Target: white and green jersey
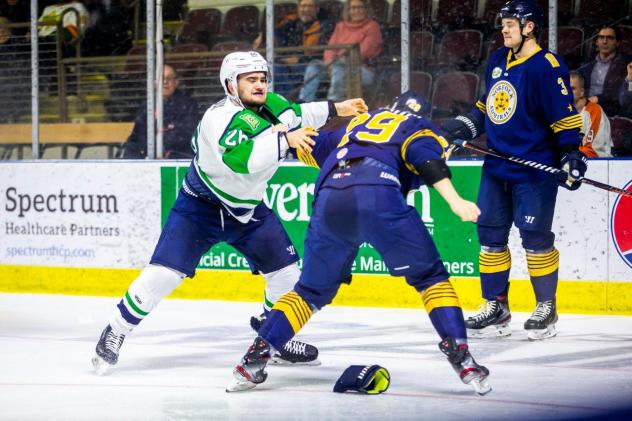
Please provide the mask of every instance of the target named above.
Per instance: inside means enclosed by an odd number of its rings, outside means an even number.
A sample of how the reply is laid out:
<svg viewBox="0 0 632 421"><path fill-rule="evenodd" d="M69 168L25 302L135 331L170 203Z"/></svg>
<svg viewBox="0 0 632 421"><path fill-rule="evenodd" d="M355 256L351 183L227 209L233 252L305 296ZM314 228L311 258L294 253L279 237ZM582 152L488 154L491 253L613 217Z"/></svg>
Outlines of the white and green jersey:
<svg viewBox="0 0 632 421"><path fill-rule="evenodd" d="M280 123L287 125L290 130L301 127L312 127L317 129L326 123L329 115L329 109L327 101L302 104L292 104L278 94L268 92L265 105L256 113L233 102L227 97L213 105L206 111L192 139L192 145L195 152L194 166L205 186L220 199L230 213L242 222L247 222L251 217L254 209L263 199L268 182L287 153L289 146L283 133L271 131L273 126Z"/></svg>

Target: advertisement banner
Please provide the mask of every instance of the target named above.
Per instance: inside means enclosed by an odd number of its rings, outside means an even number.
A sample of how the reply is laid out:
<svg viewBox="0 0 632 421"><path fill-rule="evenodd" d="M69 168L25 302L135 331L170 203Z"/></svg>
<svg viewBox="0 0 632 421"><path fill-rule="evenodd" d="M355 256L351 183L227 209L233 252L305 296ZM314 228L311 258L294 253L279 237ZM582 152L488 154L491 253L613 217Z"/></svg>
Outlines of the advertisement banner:
<svg viewBox="0 0 632 421"><path fill-rule="evenodd" d="M407 200L410 205L415 206L437 244L447 269L452 275L465 276L478 276L478 245L475 224L461 222L450 210L446 203L435 190L424 187L410 193ZM314 186L318 173L316 169L306 167L298 163L288 163L281 166L270 182L263 201L275 211L289 235L299 254L302 255L304 238L311 213L311 205L314 193ZM224 243L215 246L201 258L199 269L249 270L246 260L235 249ZM453 181L456 188L466 199L475 200L480 179L480 164L475 162L463 162L452 165ZM162 198L162 224L175 200L178 189L189 166L177 167L162 167L161 172ZM387 274L388 270L377 252L368 244L362 244L354 264L352 272L367 274Z"/></svg>
<svg viewBox="0 0 632 421"><path fill-rule="evenodd" d="M88 268L142 268L149 260L160 234L160 230L175 200L188 166L186 162L135 161L61 162L42 161L0 163L0 264L13 265ZM629 200L590 186L583 186L577 191L559 190L553 227L560 256L560 280L592 281L603 280L632 281L632 207ZM423 188L408 195L407 202L415 207L434 239L449 272L457 277L478 277L478 245L475 224L461 222L434 189ZM276 212L297 249L302 254L304 237L310 216L317 171L299 163L284 163L270 182L264 200ZM590 160L587 177L613 185L632 189L632 160ZM450 162L455 187L464 198L475 201L480 179L481 161ZM227 244L218 244L202 257L199 269L248 270L247 261ZM386 274L387 270L377 252L368 244L363 244L355 261L354 272L360 274ZM509 235L512 258L511 278L529 279L528 272L519 234L514 227Z"/></svg>
<svg viewBox="0 0 632 421"><path fill-rule="evenodd" d="M160 194L159 176L160 164L143 162L133 163L116 162L80 163L61 162L51 162L7 163L0 165L0 264L75 267L129 268L140 267L146 264L159 236Z"/></svg>

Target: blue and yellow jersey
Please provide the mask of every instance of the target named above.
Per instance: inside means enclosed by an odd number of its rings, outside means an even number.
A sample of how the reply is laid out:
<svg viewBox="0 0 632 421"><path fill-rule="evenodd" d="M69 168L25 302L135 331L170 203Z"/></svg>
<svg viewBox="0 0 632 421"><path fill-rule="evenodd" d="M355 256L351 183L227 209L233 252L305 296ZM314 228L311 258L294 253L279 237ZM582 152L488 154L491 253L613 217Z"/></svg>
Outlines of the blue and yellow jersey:
<svg viewBox="0 0 632 421"><path fill-rule="evenodd" d="M316 143L311 154L298 154L299 159L308 165L321 168L321 173L316 184L317 188L328 174L337 167L340 161L366 157L370 157L396 170L402 189L403 194L420 184L416 164L430 160L443 159L448 146L447 142L438 129L428 121L420 117L403 111L382 108L355 116L346 126L334 131L322 130L315 139Z"/></svg>
<svg viewBox="0 0 632 421"><path fill-rule="evenodd" d="M485 78L486 93L476 104L475 109L485 114L485 127L489 147L501 153L535 161L554 166L559 166L559 148L567 144L580 144L579 131L582 125L582 119L574 107L573 97L570 85L568 68L556 55L539 47L531 56L518 59L514 58L511 49L503 47L491 54L487 67ZM522 181L546 175L540 171L488 156L486 160L486 169L495 176L512 181Z"/></svg>

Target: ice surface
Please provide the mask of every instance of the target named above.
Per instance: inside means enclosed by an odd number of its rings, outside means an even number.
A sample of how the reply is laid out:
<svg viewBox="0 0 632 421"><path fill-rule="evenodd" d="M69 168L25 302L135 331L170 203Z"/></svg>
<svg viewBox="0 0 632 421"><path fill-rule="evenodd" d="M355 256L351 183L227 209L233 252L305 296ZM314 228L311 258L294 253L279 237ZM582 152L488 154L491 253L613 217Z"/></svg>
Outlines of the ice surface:
<svg viewBox="0 0 632 421"><path fill-rule="evenodd" d="M470 387L462 384L436 346L439 340L423 310L329 307L315 315L298 337L320 347L321 367L268 367L269 380L252 391L230 394L224 392L234 366L255 336L248 326L249 317L260 312L259 304L212 301L166 300L124 341L119 363L109 376L99 377L92 374L90 361L100 332L115 308L117 299L52 295L0 294L0 419L47 420L164 420L267 419L271 420L428 419L550 419L591 417L632 404L632 317L561 314L557 338L542 342L528 342L522 325L528 314L514 313L511 338L470 341L473 356L490 369L493 391L485 397L476 396ZM385 394L374 396L332 393L333 383L350 364L381 364L391 372L392 384Z"/></svg>

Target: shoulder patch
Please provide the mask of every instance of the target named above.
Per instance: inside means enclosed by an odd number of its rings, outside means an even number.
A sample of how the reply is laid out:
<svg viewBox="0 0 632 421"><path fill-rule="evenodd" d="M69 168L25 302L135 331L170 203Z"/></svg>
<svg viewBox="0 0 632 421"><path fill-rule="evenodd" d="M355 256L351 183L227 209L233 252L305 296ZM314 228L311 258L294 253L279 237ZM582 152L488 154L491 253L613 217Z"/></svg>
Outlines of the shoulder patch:
<svg viewBox="0 0 632 421"><path fill-rule="evenodd" d="M556 68L560 66L559 62L558 61L555 56L551 53L547 53L546 52L545 57L550 63L553 68Z"/></svg>
<svg viewBox="0 0 632 421"><path fill-rule="evenodd" d="M238 117L245 122L250 126L253 131L257 129L260 123L259 119L255 116L251 114L245 113L243 113Z"/></svg>

